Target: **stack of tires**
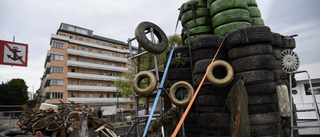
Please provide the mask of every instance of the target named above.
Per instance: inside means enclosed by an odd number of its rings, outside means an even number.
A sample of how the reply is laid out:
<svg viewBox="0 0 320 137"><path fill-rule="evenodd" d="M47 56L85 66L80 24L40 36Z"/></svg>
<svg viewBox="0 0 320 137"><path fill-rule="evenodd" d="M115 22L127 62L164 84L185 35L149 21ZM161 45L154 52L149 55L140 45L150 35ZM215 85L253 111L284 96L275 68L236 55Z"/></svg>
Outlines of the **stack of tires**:
<svg viewBox="0 0 320 137"><path fill-rule="evenodd" d="M262 18L261 19L261 14L257 4L255 0L247 0L248 10L250 14L251 21L251 25L254 26L264 26L264 22Z"/></svg>
<svg viewBox="0 0 320 137"><path fill-rule="evenodd" d="M211 25L211 21L210 17L209 10L207 6L206 0L192 0L183 4L180 8L180 18L183 29L181 33L182 40L185 45L191 44L193 40L195 38L205 34L212 34L213 30ZM189 29L190 41L190 43L188 38L187 25Z"/></svg>
<svg viewBox="0 0 320 137"><path fill-rule="evenodd" d="M271 29L265 26L253 26L246 28L240 29L230 32L226 37L226 45L228 49L228 54L235 73L235 81L242 79L245 83L248 95L248 105L250 128L251 132L251 136L271 136L281 134L280 117L277 106L276 88L277 84L274 80L274 71L276 67L271 44L272 38Z"/></svg>
<svg viewBox="0 0 320 137"><path fill-rule="evenodd" d="M230 135L230 119L231 117L230 112L225 106L226 99L230 89L230 86L226 83L228 85L221 87L212 84L206 79L199 92L196 101L197 109L199 117L199 123L201 135L208 136L226 136ZM222 41L224 37L213 35L204 35L199 37L194 40L191 48L192 54L192 60L194 68L193 71L193 85L196 90L200 83L206 72L207 68L210 64ZM218 78L224 78L227 72L225 68L221 67L216 67L213 72L214 76ZM217 55L215 60L228 60L227 52L226 48L221 48Z"/></svg>
<svg viewBox="0 0 320 137"><path fill-rule="evenodd" d="M209 8L210 10L210 14L212 18L212 26L214 30L214 35L219 35L224 36L228 33L235 30L251 26L250 20L250 15L248 9L247 0L217 0L213 2L212 2Z"/></svg>

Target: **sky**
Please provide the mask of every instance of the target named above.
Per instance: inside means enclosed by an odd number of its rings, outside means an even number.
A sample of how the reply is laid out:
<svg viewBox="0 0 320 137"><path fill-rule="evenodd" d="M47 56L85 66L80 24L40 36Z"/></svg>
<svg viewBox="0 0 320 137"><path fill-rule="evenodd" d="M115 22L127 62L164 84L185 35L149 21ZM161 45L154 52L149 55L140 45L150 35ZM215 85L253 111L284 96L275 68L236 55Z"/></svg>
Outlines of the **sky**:
<svg viewBox="0 0 320 137"><path fill-rule="evenodd" d="M28 57L28 67L0 65L0 82L6 82L14 78L20 78L24 79L28 87L28 91L36 91L40 86L40 80L44 71L44 62L47 52L50 48L50 40L51 34L55 34L61 23L66 23L93 30L93 34L110 38L126 42L129 38L133 38L135 29L140 22L149 21L156 24L168 35L173 35L175 32L175 28L179 12L178 8L188 0L89 0L10 0L0 0L0 40L12 41L15 36L15 42L28 44L29 48ZM317 7L320 5L320 0L256 0L266 26L270 27L272 31L285 35L299 34L295 37L297 47L293 50L297 53L302 64L306 64L314 62L320 62L320 55L319 57L320 45L317 40L320 36L320 8ZM180 22L176 32L180 34L182 28Z"/></svg>

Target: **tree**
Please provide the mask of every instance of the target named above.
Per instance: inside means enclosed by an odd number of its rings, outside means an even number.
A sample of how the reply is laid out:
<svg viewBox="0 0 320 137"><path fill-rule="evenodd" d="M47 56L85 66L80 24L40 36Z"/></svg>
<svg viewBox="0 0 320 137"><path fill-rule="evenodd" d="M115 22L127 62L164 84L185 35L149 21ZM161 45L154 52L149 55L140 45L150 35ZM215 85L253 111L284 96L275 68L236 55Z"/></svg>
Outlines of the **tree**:
<svg viewBox="0 0 320 137"><path fill-rule="evenodd" d="M18 78L16 79L12 79L8 82L6 83L2 83L0 86L0 95L2 99L0 100L0 104L13 105L20 105L25 104L28 99L28 94L27 89L28 87L23 79Z"/></svg>
<svg viewBox="0 0 320 137"><path fill-rule="evenodd" d="M117 93L121 92L122 96L122 97L127 98L134 95L134 92L132 86L132 81L131 76L132 78L132 74L131 70L128 71L123 73L123 76L119 79L115 81L115 84L117 88ZM166 51L161 54L157 54L157 64L159 67L159 69L164 66L163 64L165 63L167 54L170 50L171 44L173 44L172 47L182 46L182 41L180 35L176 34L174 35L172 35L168 36L168 46L167 51ZM152 54L147 54L143 56L140 61L140 70L145 70L154 69L154 62ZM135 70L137 70L137 57L135 60ZM151 61L150 62L150 58L145 58L147 57L151 57ZM148 65L151 63L151 66Z"/></svg>

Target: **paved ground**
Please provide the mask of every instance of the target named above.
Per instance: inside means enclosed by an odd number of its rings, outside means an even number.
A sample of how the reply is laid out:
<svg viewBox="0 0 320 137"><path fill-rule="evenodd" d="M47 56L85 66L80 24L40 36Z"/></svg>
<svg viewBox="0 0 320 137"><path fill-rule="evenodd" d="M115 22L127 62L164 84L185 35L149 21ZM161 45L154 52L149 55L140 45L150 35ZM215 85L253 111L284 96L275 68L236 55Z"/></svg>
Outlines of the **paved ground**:
<svg viewBox="0 0 320 137"><path fill-rule="evenodd" d="M8 130L18 130L19 128L19 126L15 123L19 120L17 119L13 119L11 120L1 120L0 123L0 132Z"/></svg>

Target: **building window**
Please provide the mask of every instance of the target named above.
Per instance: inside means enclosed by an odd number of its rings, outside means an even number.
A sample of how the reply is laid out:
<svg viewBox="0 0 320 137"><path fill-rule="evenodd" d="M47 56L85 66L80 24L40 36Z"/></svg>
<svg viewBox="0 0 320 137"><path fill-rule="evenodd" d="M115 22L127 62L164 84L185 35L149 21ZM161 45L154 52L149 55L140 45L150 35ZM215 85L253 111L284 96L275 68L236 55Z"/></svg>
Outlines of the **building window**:
<svg viewBox="0 0 320 137"><path fill-rule="evenodd" d="M76 97L76 93L71 93L71 97L75 98Z"/></svg>
<svg viewBox="0 0 320 137"><path fill-rule="evenodd" d="M118 74L119 77L123 76L121 75L123 74Z"/></svg>
<svg viewBox="0 0 320 137"><path fill-rule="evenodd" d="M99 94L99 98L103 98L103 94Z"/></svg>
<svg viewBox="0 0 320 137"><path fill-rule="evenodd" d="M116 45L114 48L118 48Z"/></svg>
<svg viewBox="0 0 320 137"><path fill-rule="evenodd" d="M102 72L98 72L99 75L102 75Z"/></svg>
<svg viewBox="0 0 320 137"><path fill-rule="evenodd" d="M89 86L93 86L93 82L89 82Z"/></svg>
<svg viewBox="0 0 320 137"><path fill-rule="evenodd" d="M70 36L70 39L74 39L74 36Z"/></svg>
<svg viewBox="0 0 320 137"><path fill-rule="evenodd" d="M109 47L112 47L112 44L110 42Z"/></svg>
<svg viewBox="0 0 320 137"><path fill-rule="evenodd" d="M105 55L109 55L109 53L107 52L105 52Z"/></svg>
<svg viewBox="0 0 320 137"><path fill-rule="evenodd" d="M101 51L98 51L98 54L101 54Z"/></svg>
<svg viewBox="0 0 320 137"><path fill-rule="evenodd" d="M102 83L100 82L96 84L98 85L96 86L102 86Z"/></svg>
<svg viewBox="0 0 320 137"><path fill-rule="evenodd" d="M71 60L74 61L77 59L75 57L71 57Z"/></svg>
<svg viewBox="0 0 320 137"><path fill-rule="evenodd" d="M102 64L102 62L100 61L98 61L98 64Z"/></svg>
<svg viewBox="0 0 320 137"><path fill-rule="evenodd" d="M79 61L84 62L85 62L85 59L82 59Z"/></svg>
<svg viewBox="0 0 320 137"><path fill-rule="evenodd" d="M93 74L93 70L92 72L90 69L89 74Z"/></svg>
<svg viewBox="0 0 320 137"><path fill-rule="evenodd" d="M63 49L63 43L55 42L53 40L52 45L52 47L57 48Z"/></svg>
<svg viewBox="0 0 320 137"><path fill-rule="evenodd" d="M92 52L92 49L87 50L90 52Z"/></svg>
<svg viewBox="0 0 320 137"><path fill-rule="evenodd" d="M85 81L81 81L81 85L86 85L86 82Z"/></svg>
<svg viewBox="0 0 320 137"><path fill-rule="evenodd" d="M76 72L76 69L71 69L71 72Z"/></svg>
<svg viewBox="0 0 320 137"><path fill-rule="evenodd" d="M71 49L75 49L75 46L71 46Z"/></svg>
<svg viewBox="0 0 320 137"><path fill-rule="evenodd" d="M121 57L121 54L117 54L117 57Z"/></svg>
<svg viewBox="0 0 320 137"><path fill-rule="evenodd" d="M85 70L81 70L81 73L85 73Z"/></svg>
<svg viewBox="0 0 320 137"><path fill-rule="evenodd" d="M100 45L100 42L96 41L97 42L95 43Z"/></svg>
<svg viewBox="0 0 320 137"><path fill-rule="evenodd" d="M76 81L74 80L72 80L71 83L71 85L76 85Z"/></svg>
<svg viewBox="0 0 320 137"><path fill-rule="evenodd" d="M49 98L56 99L62 99L63 97L63 93L61 92L51 92L51 97Z"/></svg>
<svg viewBox="0 0 320 137"><path fill-rule="evenodd" d="M115 63L112 63L112 66L115 66Z"/></svg>
<svg viewBox="0 0 320 137"><path fill-rule="evenodd" d="M116 76L116 73L111 73L111 76Z"/></svg>
<svg viewBox="0 0 320 137"><path fill-rule="evenodd" d="M62 73L63 73L63 67L58 67L52 66L51 68L51 72Z"/></svg>
<svg viewBox="0 0 320 137"><path fill-rule="evenodd" d="M107 98L110 98L110 94L107 94Z"/></svg>
<svg viewBox="0 0 320 137"><path fill-rule="evenodd" d="M86 94L84 93L82 93L82 97L85 98L86 96Z"/></svg>
<svg viewBox="0 0 320 137"><path fill-rule="evenodd" d="M102 45L106 46L106 44L104 42Z"/></svg>
<svg viewBox="0 0 320 137"><path fill-rule="evenodd" d="M88 38L87 41L88 42L90 43L90 40Z"/></svg>
<svg viewBox="0 0 320 137"><path fill-rule="evenodd" d="M85 48L81 48L81 51L85 51Z"/></svg>
<svg viewBox="0 0 320 137"><path fill-rule="evenodd" d="M109 87L111 85L108 83L106 83L106 86Z"/></svg>
<svg viewBox="0 0 320 137"><path fill-rule="evenodd" d="M83 41L83 38L79 38L79 41Z"/></svg>
<svg viewBox="0 0 320 137"><path fill-rule="evenodd" d="M63 36L67 36L64 34L59 33L58 35Z"/></svg>
<svg viewBox="0 0 320 137"><path fill-rule="evenodd" d="M103 63L106 65L109 65L109 63L107 62Z"/></svg>
<svg viewBox="0 0 320 137"><path fill-rule="evenodd" d="M320 83L312 83L313 94L314 93L316 95L320 94ZM312 95L311 91L310 84L304 84L306 95Z"/></svg>
<svg viewBox="0 0 320 137"><path fill-rule="evenodd" d="M89 63L92 63L92 60L88 60Z"/></svg>
<svg viewBox="0 0 320 137"><path fill-rule="evenodd" d="M93 98L93 93L90 93L89 96L91 98Z"/></svg>
<svg viewBox="0 0 320 137"><path fill-rule="evenodd" d="M115 56L115 53L111 53L111 56Z"/></svg>
<svg viewBox="0 0 320 137"><path fill-rule="evenodd" d="M134 104L130 104L130 109L133 109L134 108Z"/></svg>
<svg viewBox="0 0 320 137"><path fill-rule="evenodd" d="M63 85L63 79L52 79L51 81L51 85Z"/></svg>
<svg viewBox="0 0 320 137"><path fill-rule="evenodd" d="M56 54L52 54L51 57L52 60L63 60L63 55Z"/></svg>
<svg viewBox="0 0 320 137"><path fill-rule="evenodd" d="M116 98L116 94L113 94L113 98Z"/></svg>
<svg viewBox="0 0 320 137"><path fill-rule="evenodd" d="M116 65L119 67L122 67L122 65L120 64Z"/></svg>

